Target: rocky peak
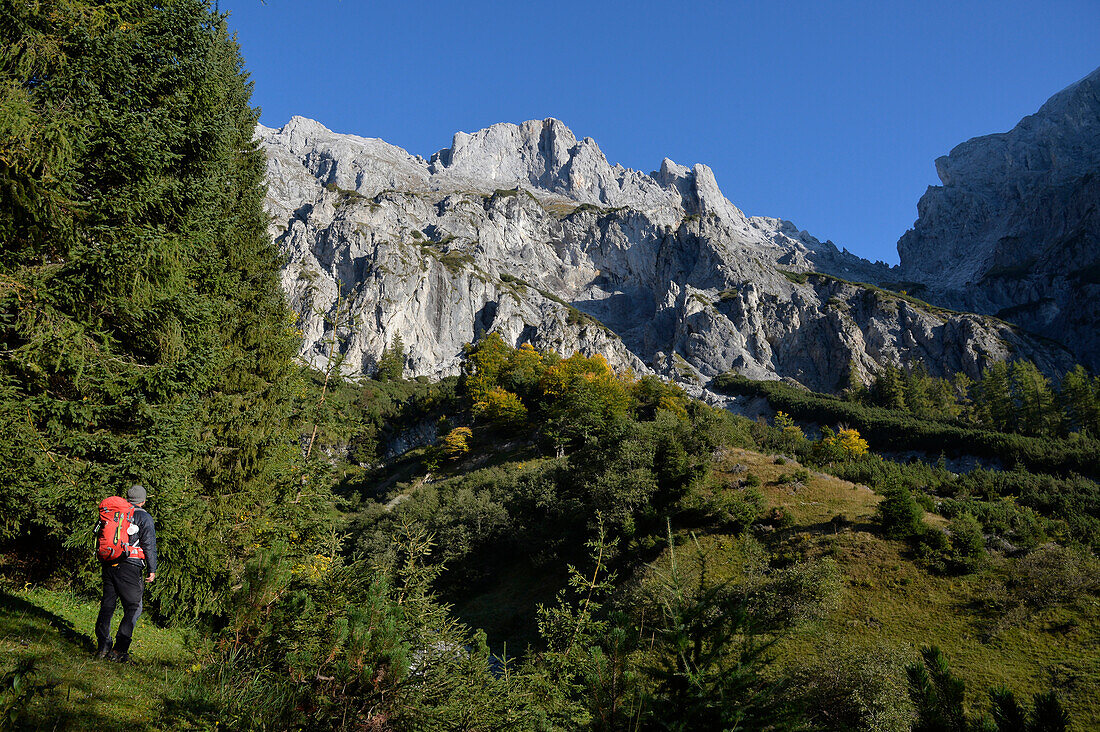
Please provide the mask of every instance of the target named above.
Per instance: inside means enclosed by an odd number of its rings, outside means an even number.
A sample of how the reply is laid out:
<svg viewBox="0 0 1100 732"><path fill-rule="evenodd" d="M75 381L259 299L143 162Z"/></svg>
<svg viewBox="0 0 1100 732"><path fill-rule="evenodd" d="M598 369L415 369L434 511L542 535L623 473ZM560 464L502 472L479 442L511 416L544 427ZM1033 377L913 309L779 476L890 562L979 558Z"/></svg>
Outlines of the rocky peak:
<svg viewBox="0 0 1100 732"><path fill-rule="evenodd" d="M955 147L949 154L936 160L937 172L944 186L988 184L995 180L1006 182L1022 178L1041 178L1043 183L1053 184L1095 169L1100 160L1100 67L1087 76L1051 97L1035 114L1025 117L1009 132L974 138Z"/></svg>
<svg viewBox="0 0 1100 732"><path fill-rule="evenodd" d="M722 195L711 168L665 161L650 175L609 163L594 140L577 137L558 119L495 125L471 134L455 133L451 145L425 161L383 141L334 133L315 122L296 118L280 129L258 128L257 135L268 156L268 208L273 217L272 235L288 260L281 278L304 335L303 357L318 366L326 362L326 344L339 340L349 368L370 372L383 349L400 334L409 351L406 366L413 375L454 373L464 344L491 330L515 345L524 342L563 353L603 353L616 368L659 373L700 390L707 379L732 367L757 378L789 377L818 388L832 389L852 371L864 376L882 362L925 364L933 374L963 369L975 376L982 365L1011 352L1035 353L1037 348L1002 325L924 311L903 301L833 277L798 275L813 270L865 282L876 267L818 240L786 220L745 216ZM339 301L351 306L341 333L331 333Z"/></svg>
<svg viewBox="0 0 1100 732"><path fill-rule="evenodd" d="M461 132L455 134L451 146L432 155L430 169L435 185L456 187L509 186L523 184L547 193L559 195L581 203L614 207L625 206L640 208L670 207L680 205L680 194L649 176L609 163L596 142L590 136L580 139L560 120L549 118L515 124L503 123L469 134Z"/></svg>
<svg viewBox="0 0 1100 732"><path fill-rule="evenodd" d="M702 215L713 213L729 221L743 222L745 218L743 213L722 194L711 168L703 164L697 164L690 168L676 163L668 158L664 158L659 170L650 175L659 186L673 189L679 194L682 206L687 213Z"/></svg>
<svg viewBox="0 0 1100 732"><path fill-rule="evenodd" d="M347 190L355 190L366 195L374 195L383 189L422 189L427 183L429 176L426 163L421 157L411 155L404 150L379 139L333 132L318 122L296 115L281 128L275 129L259 125L255 134L268 151L278 151L277 158L288 171L303 168L314 181L316 186L330 185Z"/></svg>
<svg viewBox="0 0 1100 732"><path fill-rule="evenodd" d="M532 185L546 187L546 183L554 180L576 152L578 141L570 129L559 120L549 118L541 121L531 120L520 124L500 123L471 134L460 132L454 134L451 147L441 150L431 157L431 172L436 174L448 171L494 180L510 180L527 179ZM584 143L592 143L587 137Z"/></svg>
<svg viewBox="0 0 1100 732"><path fill-rule="evenodd" d="M919 219L897 244L901 262L896 279L922 284L928 297L952 306L994 314L1072 346L1082 360L1100 368L1100 337L1097 333L1100 255L1100 73L1099 69L1050 98L1036 113L1024 118L1009 132L977 137L961 144L935 162L942 186L930 187L918 204Z"/></svg>

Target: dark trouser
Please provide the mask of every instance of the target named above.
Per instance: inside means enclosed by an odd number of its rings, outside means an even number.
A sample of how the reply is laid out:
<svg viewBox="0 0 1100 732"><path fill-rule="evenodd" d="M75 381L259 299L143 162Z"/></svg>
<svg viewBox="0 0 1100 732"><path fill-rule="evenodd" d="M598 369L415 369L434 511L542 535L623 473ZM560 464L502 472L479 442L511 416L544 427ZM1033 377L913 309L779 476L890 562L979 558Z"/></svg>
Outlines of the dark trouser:
<svg viewBox="0 0 1100 732"><path fill-rule="evenodd" d="M103 595L95 630L98 643L101 648L110 644L110 625L117 601L121 600L124 612L123 618L118 628L114 649L120 652L127 652L130 646L134 627L142 611L142 598L144 586L144 565L122 560L117 566L104 565L102 570L103 588Z"/></svg>

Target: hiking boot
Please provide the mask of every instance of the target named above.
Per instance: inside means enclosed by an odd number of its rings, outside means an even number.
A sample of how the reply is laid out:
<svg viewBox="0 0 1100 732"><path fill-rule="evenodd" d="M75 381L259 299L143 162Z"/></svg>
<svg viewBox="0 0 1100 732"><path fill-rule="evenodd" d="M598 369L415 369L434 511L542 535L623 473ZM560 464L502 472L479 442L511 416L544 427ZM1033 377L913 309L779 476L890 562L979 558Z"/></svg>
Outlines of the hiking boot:
<svg viewBox="0 0 1100 732"><path fill-rule="evenodd" d="M113 662L124 663L128 663L130 660L128 653L124 651L110 650L106 655L106 659Z"/></svg>
<svg viewBox="0 0 1100 732"><path fill-rule="evenodd" d="M102 660L108 656L112 649L112 644L109 642L101 644L100 645L94 657L98 660Z"/></svg>

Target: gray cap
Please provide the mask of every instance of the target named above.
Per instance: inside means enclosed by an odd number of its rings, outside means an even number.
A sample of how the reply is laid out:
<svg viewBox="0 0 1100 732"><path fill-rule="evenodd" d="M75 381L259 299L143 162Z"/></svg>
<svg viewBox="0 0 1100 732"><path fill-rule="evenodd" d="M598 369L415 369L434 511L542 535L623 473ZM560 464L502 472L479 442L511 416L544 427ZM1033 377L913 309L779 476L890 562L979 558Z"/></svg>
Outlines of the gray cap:
<svg viewBox="0 0 1100 732"><path fill-rule="evenodd" d="M136 505L145 502L147 499L147 493L145 487L136 483L128 489L126 496L127 500L132 504Z"/></svg>

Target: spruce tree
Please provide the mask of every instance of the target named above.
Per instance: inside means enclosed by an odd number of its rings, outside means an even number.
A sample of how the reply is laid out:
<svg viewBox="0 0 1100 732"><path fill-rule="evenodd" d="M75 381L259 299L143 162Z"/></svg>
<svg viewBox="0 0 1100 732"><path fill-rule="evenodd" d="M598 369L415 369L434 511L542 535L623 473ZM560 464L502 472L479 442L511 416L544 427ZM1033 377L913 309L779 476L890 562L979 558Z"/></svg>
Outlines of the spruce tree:
<svg viewBox="0 0 1100 732"><path fill-rule="evenodd" d="M160 520L162 573L149 600L175 616L219 613L220 591L249 548L289 531L309 532L328 501L324 491L310 492L303 504L288 511L285 500L292 486L295 337L277 278L279 258L267 235L263 200L263 156L252 139L257 116L237 45L230 38L223 18L197 0L109 3L46 0L5 5L7 20L0 28L0 147L18 152L0 157L0 344L0 412L9 426L0 450L0 500L15 510L4 514L0 539L32 539L37 555L93 580L88 538L98 501L137 480L151 487L150 507Z"/></svg>
<svg viewBox="0 0 1100 732"><path fill-rule="evenodd" d="M405 361L405 348L401 335L397 332L392 342L383 352L378 361L375 377L381 381L396 381L403 378Z"/></svg>

